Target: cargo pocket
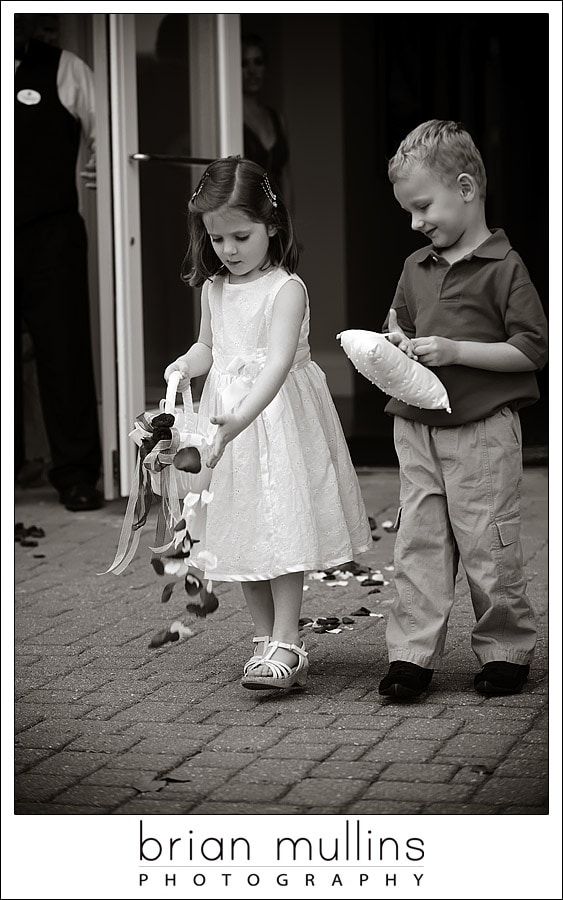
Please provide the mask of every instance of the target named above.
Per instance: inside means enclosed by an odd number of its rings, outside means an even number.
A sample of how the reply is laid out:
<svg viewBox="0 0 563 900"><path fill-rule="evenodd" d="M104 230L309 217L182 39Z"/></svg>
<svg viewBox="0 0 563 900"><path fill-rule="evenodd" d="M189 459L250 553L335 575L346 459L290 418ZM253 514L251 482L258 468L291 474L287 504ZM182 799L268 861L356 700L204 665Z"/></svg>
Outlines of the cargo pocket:
<svg viewBox="0 0 563 900"><path fill-rule="evenodd" d="M520 529L520 519L517 517L494 522L499 539L500 569L502 582L507 587L521 583L523 578L523 564L521 548L519 539Z"/></svg>
<svg viewBox="0 0 563 900"><path fill-rule="evenodd" d="M519 536L520 524L519 519L508 519L510 520L498 521L495 522L499 536L500 542L502 547L507 547L516 542Z"/></svg>

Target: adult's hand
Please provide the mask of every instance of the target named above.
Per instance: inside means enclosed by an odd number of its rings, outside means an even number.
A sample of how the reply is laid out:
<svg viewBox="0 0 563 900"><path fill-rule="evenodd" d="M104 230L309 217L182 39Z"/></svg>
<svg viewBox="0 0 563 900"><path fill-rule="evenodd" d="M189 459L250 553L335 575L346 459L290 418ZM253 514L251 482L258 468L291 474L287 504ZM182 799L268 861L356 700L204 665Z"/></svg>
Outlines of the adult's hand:
<svg viewBox="0 0 563 900"><path fill-rule="evenodd" d="M95 156L91 156L85 165L83 170L80 171L80 177L83 179L84 185L87 189L97 189L97 182L96 161Z"/></svg>

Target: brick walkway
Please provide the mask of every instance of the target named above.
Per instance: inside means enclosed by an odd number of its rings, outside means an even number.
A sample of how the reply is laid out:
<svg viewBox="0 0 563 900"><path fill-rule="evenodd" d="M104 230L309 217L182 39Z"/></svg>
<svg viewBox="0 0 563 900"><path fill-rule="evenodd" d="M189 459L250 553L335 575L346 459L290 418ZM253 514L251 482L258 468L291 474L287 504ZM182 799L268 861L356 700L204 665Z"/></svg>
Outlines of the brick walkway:
<svg viewBox="0 0 563 900"><path fill-rule="evenodd" d="M382 529L383 520L395 518L399 480L396 469L359 470L366 507L377 523L375 547L361 562L382 573L385 582L376 593L353 577L344 586L307 578L302 616L349 616L363 606L379 616L355 616L351 627L336 634L306 632L312 671L305 691L275 697L243 690L238 683L242 667L252 651L250 621L238 586L218 584L219 609L205 620L194 619L192 638L150 650L149 638L185 610L179 590L165 607L159 602L163 581L152 570L146 548L122 576L98 576L113 559L126 501L114 501L99 511L76 515L65 511L49 487L16 490L15 521L45 529L36 547L15 545L16 815L316 815L330 814L363 815L546 815L548 811L547 642L547 469L526 468L523 489L523 541L530 597L539 619L539 644L529 680L521 695L486 699L471 688L477 667L467 639L472 617L465 579L461 578L443 661L426 696L411 704L393 704L377 695L377 684L387 665L384 636L386 614L394 596L392 565L394 535ZM146 526L143 547L153 539L154 529Z"/></svg>

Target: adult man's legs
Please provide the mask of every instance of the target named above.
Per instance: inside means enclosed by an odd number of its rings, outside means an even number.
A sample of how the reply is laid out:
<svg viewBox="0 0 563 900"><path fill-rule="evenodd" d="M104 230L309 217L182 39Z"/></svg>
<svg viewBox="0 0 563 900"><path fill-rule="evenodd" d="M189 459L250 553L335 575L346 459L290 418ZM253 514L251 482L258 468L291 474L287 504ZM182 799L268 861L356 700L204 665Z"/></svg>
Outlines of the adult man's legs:
<svg viewBox="0 0 563 900"><path fill-rule="evenodd" d="M33 340L43 414L51 451L53 465L48 477L69 509L95 509L103 503L96 486L101 470L101 455L96 394L93 371L88 296L86 235L83 221L78 214L64 214L18 229L16 237L16 276L21 286L21 311Z"/></svg>

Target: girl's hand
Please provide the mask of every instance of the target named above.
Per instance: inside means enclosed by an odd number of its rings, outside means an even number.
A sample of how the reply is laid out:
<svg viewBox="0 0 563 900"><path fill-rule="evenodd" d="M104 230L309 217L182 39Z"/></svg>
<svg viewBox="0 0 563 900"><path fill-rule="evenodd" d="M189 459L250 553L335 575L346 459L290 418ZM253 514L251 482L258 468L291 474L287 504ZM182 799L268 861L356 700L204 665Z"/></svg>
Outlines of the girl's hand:
<svg viewBox="0 0 563 900"><path fill-rule="evenodd" d="M215 467L222 456L226 447L243 429L237 416L233 413L229 413L213 417L209 420L218 426L206 465L211 468Z"/></svg>
<svg viewBox="0 0 563 900"><path fill-rule="evenodd" d="M453 340L438 336L429 336L412 339L413 346L420 362L427 366L437 367L442 366L456 364L458 353L458 342Z"/></svg>
<svg viewBox="0 0 563 900"><path fill-rule="evenodd" d="M164 379L167 384L171 374L175 371L179 371L182 377L178 385L178 389L180 392L186 390L190 384L190 379L189 370L183 357L180 357L169 365L167 367L164 372Z"/></svg>
<svg viewBox="0 0 563 900"><path fill-rule="evenodd" d="M396 346L410 358L416 360L417 359L412 340L408 338L399 326L396 312L392 307L389 312L389 327L390 331L385 336L390 342Z"/></svg>

